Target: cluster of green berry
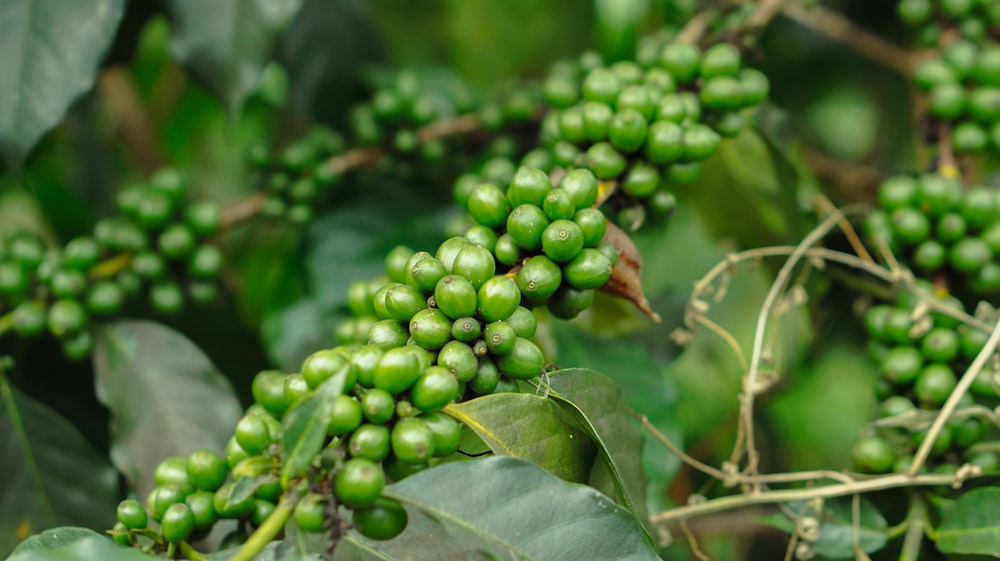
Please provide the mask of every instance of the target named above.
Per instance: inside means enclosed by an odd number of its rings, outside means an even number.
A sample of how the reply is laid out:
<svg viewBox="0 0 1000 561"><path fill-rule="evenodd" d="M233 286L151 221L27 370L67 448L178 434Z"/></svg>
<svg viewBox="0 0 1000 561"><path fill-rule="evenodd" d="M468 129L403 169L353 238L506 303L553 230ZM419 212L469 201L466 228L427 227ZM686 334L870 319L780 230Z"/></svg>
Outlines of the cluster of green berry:
<svg viewBox="0 0 1000 561"><path fill-rule="evenodd" d="M501 391L518 391L518 382L540 376L545 365L542 350L532 341L537 325L533 312L523 305L539 305L557 294L563 272L548 255L535 255L507 274L497 274L498 265L492 252L500 238L492 228L474 227L465 238L454 237L441 244L434 255L397 247L386 256L386 276L372 282L357 282L349 289L349 304L357 323L337 335L348 344L313 353L303 363L299 373L260 372L252 386L255 402L238 423L223 456L204 451L164 460L155 471L156 486L144 504L130 498L119 507L119 523L111 533L121 542L144 547L166 547L207 533L218 519L238 519L250 526L261 525L281 501L294 502L294 519L301 530L313 533L340 529L338 507L351 509L351 525L371 539L388 539L402 532L408 520L401 504L381 495L385 485L429 466L432 462L457 453L462 435L462 425L441 411L452 402ZM323 417L326 438L310 468L298 478L282 478L282 441L297 407L317 398L329 408ZM588 206L596 196L597 181L588 170L576 170L563 179L578 187L562 192L572 199L564 214L584 213L583 223L599 218L598 234L603 233L604 217ZM566 263L583 253L583 234L576 222L559 218L544 247ZM599 257L584 257L579 268L566 268L568 282L587 285L565 290L592 291L609 277L612 263L601 251L591 248ZM515 175L510 188L515 198L555 192L542 171L522 169ZM343 384L343 390L327 395L326 384ZM159 533L148 528L150 518L160 524ZM564 240L567 227L576 238L572 243ZM599 273L590 261L599 261Z"/></svg>
<svg viewBox="0 0 1000 561"><path fill-rule="evenodd" d="M878 189L879 209L868 216L865 225L869 238L882 240L901 262L926 275L934 275L936 280L947 282L951 291L967 289L978 295L997 293L1000 288L1000 264L996 257L1000 255L1000 192L986 187L977 187L964 191L960 180L929 172L919 177L897 176L886 180Z"/></svg>
<svg viewBox="0 0 1000 561"><path fill-rule="evenodd" d="M857 469L870 473L904 472L909 469L913 452L921 443L934 416L956 387L958 378L983 348L989 335L942 313L921 314L916 298L908 295L899 299L895 305L875 305L865 314L865 328L870 337L869 354L879 365L881 376L876 387L876 394L881 403L882 420L872 431L860 438L853 449L853 458ZM995 434L990 433L991 422L981 414L1000 404L1000 385L993 370L988 368L979 373L968 394L964 395L955 416L946 424L933 443L930 467L943 472L952 472L965 462L977 465L986 473L1000 472L1000 458L996 450ZM962 304L951 296L941 301L960 311Z"/></svg>
<svg viewBox="0 0 1000 561"><path fill-rule="evenodd" d="M592 304L595 291L610 279L618 257L617 249L603 242L607 224L604 214L594 207L598 198L599 182L590 169L582 168L567 172L554 188L547 173L537 168L520 167L504 189L492 183L464 184L469 189L455 192L459 203L477 223L466 232L465 239L481 246L487 254L491 254L502 271L516 283L521 299L529 306L546 305L554 316L565 319L573 318Z"/></svg>
<svg viewBox="0 0 1000 561"><path fill-rule="evenodd" d="M610 199L621 225L634 230L642 224L647 213L659 217L672 211L676 202L670 186L691 182L699 175L701 161L715 153L723 137L736 136L747 124L748 111L765 99L770 88L767 78L757 70L742 67L742 54L733 44L719 43L704 51L692 44L676 41L665 44L654 59L646 46L641 62L621 61L605 67L599 56L589 52L576 63L557 65L542 85L544 99L556 109L545 116L541 130L542 140L550 147L555 166L588 168L601 180L616 181L622 196Z"/></svg>
<svg viewBox="0 0 1000 561"><path fill-rule="evenodd" d="M991 36L995 37L1000 36L1000 5L994 0L900 0L897 6L898 15L905 23L916 31L918 41L923 45L929 47L939 46L944 31L955 28L963 38L979 42Z"/></svg>
<svg viewBox="0 0 1000 561"><path fill-rule="evenodd" d="M261 208L262 215L276 217L283 216L293 223L302 224L311 220L314 215L316 206L339 182L341 171L330 158L346 150L347 144L342 135L324 126L315 125L301 137L276 153L265 144L255 144L248 149L246 155L247 162L257 175L256 181L268 195Z"/></svg>
<svg viewBox="0 0 1000 561"><path fill-rule="evenodd" d="M921 63L914 72L914 79L917 85L928 93L928 109L931 116L938 120L952 123L950 142L958 153L980 153L990 148L1000 151L1000 42L988 41L980 44L968 39L957 39L942 47L940 51L941 58L930 59Z"/></svg>
<svg viewBox="0 0 1000 561"><path fill-rule="evenodd" d="M422 139L417 130L439 119L471 111L475 100L462 82L449 82L447 91L432 91L412 72L404 71L396 75L391 84L377 89L369 102L359 104L352 109L349 116L349 124L352 135L361 146L382 146L386 151L402 157L414 155L428 162L441 162L447 153L445 141L441 139Z"/></svg>
<svg viewBox="0 0 1000 561"><path fill-rule="evenodd" d="M208 203L185 204L186 186L178 171L165 168L156 173L147 184L126 189L119 193L116 204L122 215L98 221L91 236L81 236L70 240L62 250L48 249L39 239L23 233L13 234L0 249L0 314L10 312L12 330L24 337L35 337L47 331L61 340L64 353L73 360L88 356L93 345L93 336L88 328L89 316L106 317L119 313L128 297L137 295L147 288L152 305L163 314L182 310L186 295L196 302L208 302L219 293L216 280L223 262L222 252L207 239L221 227L218 208Z"/></svg>

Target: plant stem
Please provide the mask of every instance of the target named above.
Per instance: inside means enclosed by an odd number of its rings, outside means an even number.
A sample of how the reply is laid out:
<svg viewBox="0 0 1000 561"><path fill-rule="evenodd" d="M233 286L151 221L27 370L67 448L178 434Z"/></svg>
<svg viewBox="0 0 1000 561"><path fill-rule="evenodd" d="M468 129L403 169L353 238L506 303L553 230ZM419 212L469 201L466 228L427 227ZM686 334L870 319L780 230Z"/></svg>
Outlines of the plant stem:
<svg viewBox="0 0 1000 561"><path fill-rule="evenodd" d="M915 65L909 52L883 40L878 36L856 25L840 14L819 6L815 6L805 9L795 3L791 3L781 11L784 15L803 26L834 41L842 43L864 56L886 67L908 76Z"/></svg>
<svg viewBox="0 0 1000 561"><path fill-rule="evenodd" d="M208 558L196 550L189 544L185 541L179 543L180 552L188 559L192 561L208 561Z"/></svg>
<svg viewBox="0 0 1000 561"><path fill-rule="evenodd" d="M740 495L727 496L679 507L655 514L650 518L652 522L659 524L753 505L781 503L819 498L832 498L889 489L904 487L951 485L956 479L955 475L945 474L928 474L911 477L905 474L893 474L859 481L802 489L794 489L756 492Z"/></svg>
<svg viewBox="0 0 1000 561"><path fill-rule="evenodd" d="M287 499L282 499L265 521L254 532L240 548L228 561L253 561L266 545L272 541L280 532L288 521L292 513L292 507Z"/></svg>
<svg viewBox="0 0 1000 561"><path fill-rule="evenodd" d="M899 561L918 561L920 556L924 533L927 525L927 515L926 506L922 498L917 493L913 493L910 498L910 506L906 521L907 525L907 530L904 536L900 553Z"/></svg>

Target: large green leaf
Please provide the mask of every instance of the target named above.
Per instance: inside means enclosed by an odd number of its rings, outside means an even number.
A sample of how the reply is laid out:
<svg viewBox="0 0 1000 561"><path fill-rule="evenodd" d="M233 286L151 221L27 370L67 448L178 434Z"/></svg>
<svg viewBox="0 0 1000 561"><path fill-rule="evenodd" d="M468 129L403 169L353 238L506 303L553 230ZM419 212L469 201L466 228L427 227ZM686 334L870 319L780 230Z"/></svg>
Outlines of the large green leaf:
<svg viewBox="0 0 1000 561"><path fill-rule="evenodd" d="M1000 556L1000 499L1000 487L985 487L972 490L960 496L953 506L944 512L936 537L937 548L946 553L974 554Z"/></svg>
<svg viewBox="0 0 1000 561"><path fill-rule="evenodd" d="M28 540L21 546L5 561L152 561L160 558L144 554L137 549L117 545L107 537L98 535L85 535L79 528L58 528L49 531L44 539Z"/></svg>
<svg viewBox="0 0 1000 561"><path fill-rule="evenodd" d="M113 523L118 493L117 473L110 463L89 444L71 423L54 411L21 393L0 376L0 464L3 474L0 484L0 555L5 555L18 542L34 532L60 524L73 524L104 528Z"/></svg>
<svg viewBox="0 0 1000 561"><path fill-rule="evenodd" d="M80 540L92 537L98 537L102 535L89 528L67 526L47 529L26 539L17 545L11 553L11 556L24 555L30 552L41 552L55 550Z"/></svg>
<svg viewBox="0 0 1000 561"><path fill-rule="evenodd" d="M98 330L94 358L96 392L99 400L111 411L112 459L141 497L154 487L153 470L162 459L171 455L185 455L201 448L224 452L224 446L241 414L241 408L228 381L196 346L180 334L162 325L145 321L117 321Z"/></svg>
<svg viewBox="0 0 1000 561"><path fill-rule="evenodd" d="M629 337L606 338L598 337L563 323L554 323L552 327L558 347L558 363L564 367L589 367L604 373L619 386L625 404L648 418L651 423L677 443L682 443L683 433L677 414L678 394L676 387L653 361L647 348L637 338ZM646 494L636 512L641 516L647 504L652 508L661 508L661 498L680 465L679 460L662 445L647 434L640 457L626 451L633 445L615 442L608 445L616 447L613 454L622 465L623 481L635 501L637 491L646 485L630 463L641 457L642 470L649 479ZM583 393L582 401L601 408L601 401L587 399L585 386L573 388L573 393ZM620 426L622 421L608 409L596 414L610 413L612 426ZM603 391L614 392L605 386Z"/></svg>
<svg viewBox="0 0 1000 561"><path fill-rule="evenodd" d="M463 423L480 437L494 453L529 459L565 480L577 482L587 482L596 454L596 449L587 434L563 420L557 407L544 397L519 393L498 393L451 405L445 408L445 412Z"/></svg>
<svg viewBox="0 0 1000 561"><path fill-rule="evenodd" d="M396 539L386 542L369 541L351 532L335 552L334 560L391 560L395 561L468 560L609 561L660 559L649 545L634 518L624 509L592 488L563 481L528 461L509 457L491 457L461 462L446 463L419 473L387 488L385 494L405 503L409 514L408 528Z"/></svg>
<svg viewBox="0 0 1000 561"><path fill-rule="evenodd" d="M819 517L820 527L820 536L811 544L817 554L825 558L834 559L855 559L854 542L855 534L852 501L849 497L826 501L822 515ZM862 498L860 504L858 531L858 541L863 552L872 553L881 550L888 542L888 527L886 519L870 501ZM782 513L775 513L762 520L767 524L790 533L796 529L795 522ZM789 505L792 511L801 512L804 506L800 501Z"/></svg>
<svg viewBox="0 0 1000 561"><path fill-rule="evenodd" d="M591 437L598 446L598 451L604 465L611 477L619 502L638 517L641 522L646 519L645 496L646 480L642 467L642 435L632 423L621 394L620 386L608 377L596 371L584 369L565 369L549 375L549 397L557 401Z"/></svg>
<svg viewBox="0 0 1000 561"><path fill-rule="evenodd" d="M200 0L167 0L173 26L171 41L171 50L174 56L181 61L232 111L238 110L248 95L253 91L283 32L301 7L301 0L214 0L207 2Z"/></svg>
<svg viewBox="0 0 1000 561"><path fill-rule="evenodd" d="M0 83L0 154L16 167L43 134L60 122L73 101L92 87L102 57L110 45L124 10L124 0L4 0L0 5L0 72Z"/></svg>

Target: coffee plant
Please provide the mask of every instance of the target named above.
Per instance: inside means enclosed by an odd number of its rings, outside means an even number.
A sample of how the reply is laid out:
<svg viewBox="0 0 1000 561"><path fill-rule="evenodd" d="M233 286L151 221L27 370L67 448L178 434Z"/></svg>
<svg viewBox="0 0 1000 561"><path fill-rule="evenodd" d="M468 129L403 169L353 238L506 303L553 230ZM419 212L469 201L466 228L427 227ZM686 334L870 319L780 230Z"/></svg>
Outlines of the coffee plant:
<svg viewBox="0 0 1000 561"><path fill-rule="evenodd" d="M749 559L968 560L1000 556L1000 7L996 0L863 0L441 2L5 0L0 15L0 418L0 555L11 561L188 559L192 560Z"/></svg>

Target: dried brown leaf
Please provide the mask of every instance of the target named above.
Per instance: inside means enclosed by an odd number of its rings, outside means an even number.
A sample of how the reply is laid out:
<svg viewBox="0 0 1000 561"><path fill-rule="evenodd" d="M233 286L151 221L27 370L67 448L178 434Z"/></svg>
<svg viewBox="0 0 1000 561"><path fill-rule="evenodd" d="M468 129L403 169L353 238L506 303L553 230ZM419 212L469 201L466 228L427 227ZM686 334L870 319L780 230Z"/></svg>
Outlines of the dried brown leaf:
<svg viewBox="0 0 1000 561"><path fill-rule="evenodd" d="M642 289L641 272L643 262L641 254L630 237L616 225L609 221L603 241L615 248L618 254L618 260L613 269L611 277L601 290L613 296L623 298L631 302L654 321L658 323L662 320L659 315L653 311Z"/></svg>

